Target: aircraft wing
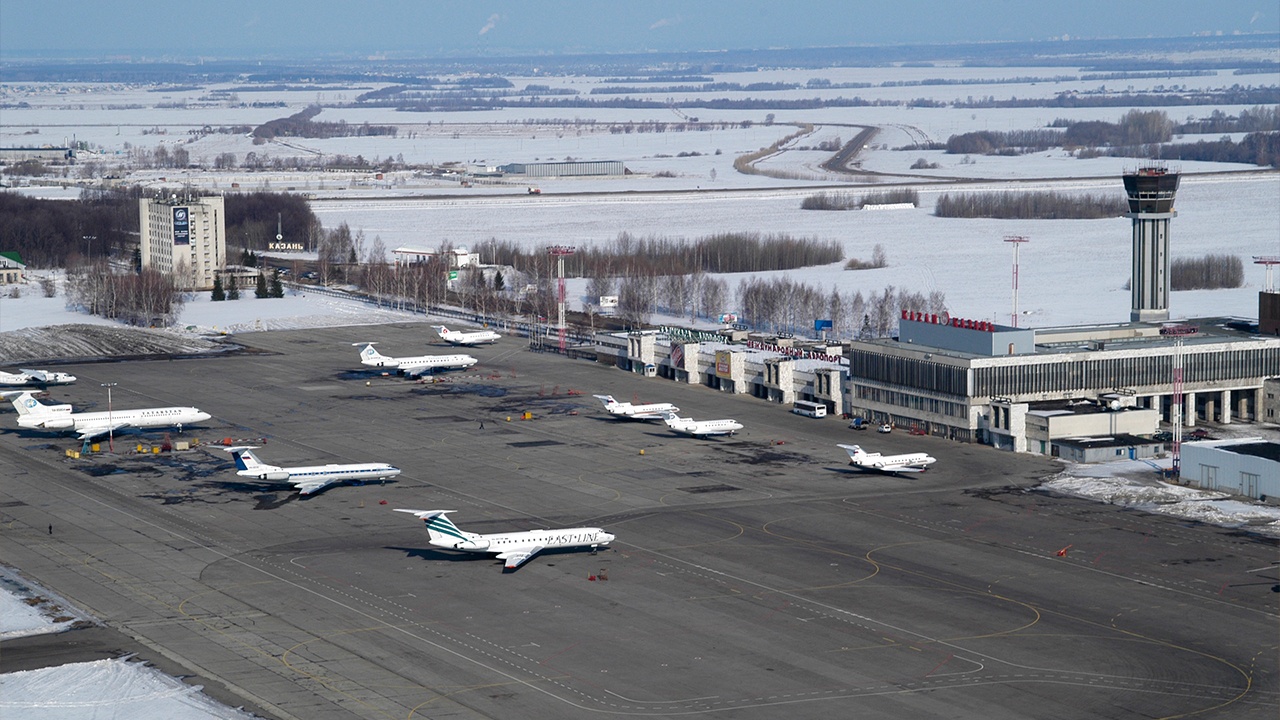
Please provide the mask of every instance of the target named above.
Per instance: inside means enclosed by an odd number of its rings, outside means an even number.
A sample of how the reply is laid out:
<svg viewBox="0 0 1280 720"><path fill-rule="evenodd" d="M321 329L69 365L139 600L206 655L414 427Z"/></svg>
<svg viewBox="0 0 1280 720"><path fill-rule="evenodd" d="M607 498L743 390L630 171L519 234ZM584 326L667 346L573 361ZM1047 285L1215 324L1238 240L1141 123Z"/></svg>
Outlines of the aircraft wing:
<svg viewBox="0 0 1280 720"><path fill-rule="evenodd" d="M78 430L78 437L82 440L91 440L95 438L99 438L115 431L125 428L130 427L132 423L124 422L116 422L112 424L103 423L101 424L84 426Z"/></svg>
<svg viewBox="0 0 1280 720"><path fill-rule="evenodd" d="M339 481L330 479L291 479L290 481L301 495L310 495Z"/></svg>
<svg viewBox="0 0 1280 720"><path fill-rule="evenodd" d="M514 569L518 567L545 548L545 545L539 545L535 544L508 549L496 556L505 561L505 569Z"/></svg>

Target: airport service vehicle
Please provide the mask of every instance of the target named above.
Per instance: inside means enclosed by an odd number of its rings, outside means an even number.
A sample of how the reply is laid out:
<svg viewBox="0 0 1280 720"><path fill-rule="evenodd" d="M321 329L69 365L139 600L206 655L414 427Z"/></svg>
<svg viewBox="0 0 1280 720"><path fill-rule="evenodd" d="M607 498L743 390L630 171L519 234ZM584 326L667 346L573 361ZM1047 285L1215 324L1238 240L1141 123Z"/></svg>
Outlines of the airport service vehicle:
<svg viewBox="0 0 1280 720"><path fill-rule="evenodd" d="M460 530L447 516L452 510L435 510L395 509L396 512L410 513L423 520L430 537L430 544L437 547L468 552L493 553L504 562L504 572L514 570L538 553L546 550L576 548L588 548L593 552L614 540L615 536L598 528L538 529L520 532L489 534L477 534Z"/></svg>
<svg viewBox="0 0 1280 720"><path fill-rule="evenodd" d="M594 395L594 397L602 402L606 411L610 414L629 419L644 420L662 419L664 413L678 413L680 408L670 403L635 404L628 402L618 402L610 395Z"/></svg>
<svg viewBox="0 0 1280 720"><path fill-rule="evenodd" d="M821 418L825 417L827 413L827 409L825 403L798 400L793 403L792 412L799 415L815 418Z"/></svg>
<svg viewBox="0 0 1280 720"><path fill-rule="evenodd" d="M446 326L436 326L437 334L447 342L456 346L470 346L495 342L502 337L498 333L488 330L466 332L449 330Z"/></svg>
<svg viewBox="0 0 1280 720"><path fill-rule="evenodd" d="M288 481L303 495L309 495L336 483L351 481L382 480L399 475L402 471L386 463L333 464L314 466L282 467L262 463L253 452L256 446L237 446L225 449L233 455L238 476L267 481Z"/></svg>
<svg viewBox="0 0 1280 720"><path fill-rule="evenodd" d="M743 429L743 425L732 419L726 419L699 421L689 418L683 418L672 412L663 413L663 420L669 428L678 433L696 437L703 437L719 435L733 435L738 430Z"/></svg>
<svg viewBox="0 0 1280 720"><path fill-rule="evenodd" d="M362 348L360 354L362 364L369 367L393 369L399 374L414 376L437 371L464 369L476 364L477 359L469 355L462 354L444 355L433 355L406 357L391 357L382 355L373 346L377 344L373 342L360 342L351 344Z"/></svg>
<svg viewBox="0 0 1280 720"><path fill-rule="evenodd" d="M889 473L912 472L923 472L926 466L937 461L926 453L915 453L885 456L880 453L868 453L857 445L840 444L839 447L845 450L850 459L850 465L869 470Z"/></svg>
<svg viewBox="0 0 1280 720"><path fill-rule="evenodd" d="M881 424L877 429L877 433L888 434L892 432L892 425L885 423L887 424Z"/></svg>
<svg viewBox="0 0 1280 720"><path fill-rule="evenodd" d="M45 405L38 402L28 390L17 393L8 393L18 413L17 423L19 427L29 429L76 432L81 440L89 440L126 428L142 429L176 427L180 433L182 427L210 419L210 415L194 407L170 407L114 410L78 413L73 412L71 404Z"/></svg>
<svg viewBox="0 0 1280 720"><path fill-rule="evenodd" d="M18 373L12 373L0 371L0 385L17 387L24 386L43 386L67 384L74 383L77 378L73 375L67 373L34 369L20 369Z"/></svg>

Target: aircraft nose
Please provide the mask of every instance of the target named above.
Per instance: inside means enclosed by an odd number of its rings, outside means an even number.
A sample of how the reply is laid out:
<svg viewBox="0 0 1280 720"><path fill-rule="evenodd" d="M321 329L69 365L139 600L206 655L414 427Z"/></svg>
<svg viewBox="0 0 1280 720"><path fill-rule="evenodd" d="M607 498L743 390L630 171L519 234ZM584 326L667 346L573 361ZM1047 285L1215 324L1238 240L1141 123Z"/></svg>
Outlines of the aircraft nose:
<svg viewBox="0 0 1280 720"><path fill-rule="evenodd" d="M202 422L211 419L211 415L208 413L202 411L198 411L195 416L197 418L195 422Z"/></svg>
<svg viewBox="0 0 1280 720"><path fill-rule="evenodd" d="M616 536L612 534L606 532L602 534L602 544L606 544L612 542Z"/></svg>

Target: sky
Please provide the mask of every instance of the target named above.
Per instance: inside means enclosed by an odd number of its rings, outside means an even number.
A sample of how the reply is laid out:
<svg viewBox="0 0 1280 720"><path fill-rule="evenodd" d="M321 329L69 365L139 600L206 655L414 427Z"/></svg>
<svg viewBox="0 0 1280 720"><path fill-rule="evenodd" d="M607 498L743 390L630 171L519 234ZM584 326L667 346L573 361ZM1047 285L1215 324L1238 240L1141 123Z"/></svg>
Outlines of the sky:
<svg viewBox="0 0 1280 720"><path fill-rule="evenodd" d="M1280 32L1280 7L1275 0L1130 0L1075 0L1066 4L1007 0L643 0L636 2L553 0L530 2L395 0L221 0L217 2L170 4L130 0L3 0L0 4L0 58L49 57L80 58L172 56L216 58L370 56L386 54L417 57L482 56L520 54L673 51L1038 40L1061 38L1170 37L1210 34Z"/></svg>

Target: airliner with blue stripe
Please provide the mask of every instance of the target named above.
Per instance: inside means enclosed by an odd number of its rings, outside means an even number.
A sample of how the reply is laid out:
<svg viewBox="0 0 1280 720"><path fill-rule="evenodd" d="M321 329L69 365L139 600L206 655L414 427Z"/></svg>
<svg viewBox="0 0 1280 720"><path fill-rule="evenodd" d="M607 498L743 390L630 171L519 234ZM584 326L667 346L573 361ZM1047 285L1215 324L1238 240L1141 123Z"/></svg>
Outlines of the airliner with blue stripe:
<svg viewBox="0 0 1280 720"><path fill-rule="evenodd" d="M258 449L253 446L237 446L226 449L232 454L238 471L237 475L264 481L288 481L303 495L309 495L337 483L349 481L382 480L400 475L401 470L385 463L333 464L318 466L282 467L263 464L251 450Z"/></svg>

